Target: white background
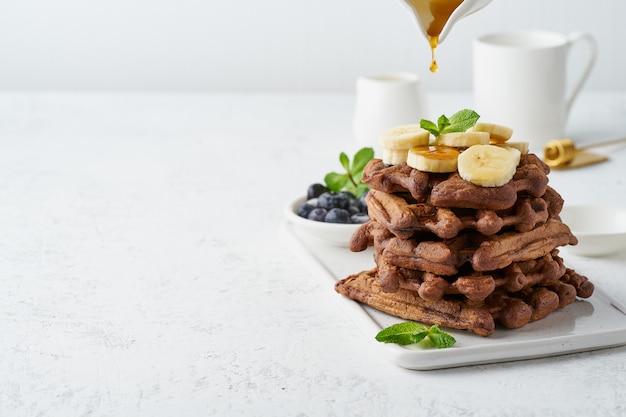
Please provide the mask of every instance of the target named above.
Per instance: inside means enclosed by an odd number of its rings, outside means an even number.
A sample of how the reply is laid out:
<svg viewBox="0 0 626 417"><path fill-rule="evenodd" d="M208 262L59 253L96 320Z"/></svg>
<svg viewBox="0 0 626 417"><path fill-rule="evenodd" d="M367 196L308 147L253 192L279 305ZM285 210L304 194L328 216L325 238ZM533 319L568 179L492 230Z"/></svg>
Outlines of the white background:
<svg viewBox="0 0 626 417"><path fill-rule="evenodd" d="M626 0L495 0L485 9L459 23L439 50L440 71L435 75L428 72L429 49L399 0L31 0L0 0L0 90L148 90L296 92L352 92L357 75L397 71L412 71L421 75L428 91L471 90L471 43L473 38L485 33L510 29L551 29L563 32L578 30L590 32L600 42L600 55L586 88L596 90L626 89Z"/></svg>

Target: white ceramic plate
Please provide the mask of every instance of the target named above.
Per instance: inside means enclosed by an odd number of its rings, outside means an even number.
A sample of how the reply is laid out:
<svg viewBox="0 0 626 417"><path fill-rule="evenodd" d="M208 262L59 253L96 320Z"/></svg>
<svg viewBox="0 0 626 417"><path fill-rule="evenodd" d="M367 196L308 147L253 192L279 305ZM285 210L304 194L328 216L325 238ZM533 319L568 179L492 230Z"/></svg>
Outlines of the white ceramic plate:
<svg viewBox="0 0 626 417"><path fill-rule="evenodd" d="M495 334L488 337L481 337L465 331L448 330L458 341L453 347L446 349L421 349L377 342L374 337L381 329L404 320L383 313L335 293L337 299L367 335L371 336L372 344L394 363L405 368L417 370L428 370L470 365L502 362L544 357L618 346L626 344L626 307L604 294L592 277L596 290L590 299L577 301L563 309L559 309L545 318L514 330L497 327ZM347 249L322 244L291 224L283 223L282 234L306 268L334 293L334 282L349 275L375 266L372 249L354 254Z"/></svg>
<svg viewBox="0 0 626 417"><path fill-rule="evenodd" d="M327 223L305 219L296 214L296 210L298 206L306 201L306 197L300 197L286 204L284 208L284 214L288 221L295 227L314 238L319 240L331 246L348 247L348 243L352 235L358 228L360 224L339 224Z"/></svg>
<svg viewBox="0 0 626 417"><path fill-rule="evenodd" d="M626 248L626 209L616 207L597 205L565 205L560 215L563 222L569 226L572 232L580 242L576 245L563 247L563 251L584 256L603 256L616 253Z"/></svg>

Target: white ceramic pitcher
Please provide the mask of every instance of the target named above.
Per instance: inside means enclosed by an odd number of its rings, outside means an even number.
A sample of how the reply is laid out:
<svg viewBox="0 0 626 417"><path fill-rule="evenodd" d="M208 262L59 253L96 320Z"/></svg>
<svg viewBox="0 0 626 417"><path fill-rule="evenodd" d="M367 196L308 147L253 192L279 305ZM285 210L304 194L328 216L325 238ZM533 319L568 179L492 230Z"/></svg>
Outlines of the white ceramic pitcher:
<svg viewBox="0 0 626 417"><path fill-rule="evenodd" d="M597 45L592 35L580 32L565 34L555 32L534 30L530 31L509 32L488 34L474 41L474 80L475 110L481 115L481 119L510 126L514 131L515 140L528 141L532 151L539 152L548 141L562 137L568 116L573 103L590 73L595 61ZM580 43L587 46L588 56L576 56L577 68L570 68L568 62L572 46ZM578 72L578 76L572 78L569 84L566 80ZM568 92L568 84L572 85Z"/></svg>

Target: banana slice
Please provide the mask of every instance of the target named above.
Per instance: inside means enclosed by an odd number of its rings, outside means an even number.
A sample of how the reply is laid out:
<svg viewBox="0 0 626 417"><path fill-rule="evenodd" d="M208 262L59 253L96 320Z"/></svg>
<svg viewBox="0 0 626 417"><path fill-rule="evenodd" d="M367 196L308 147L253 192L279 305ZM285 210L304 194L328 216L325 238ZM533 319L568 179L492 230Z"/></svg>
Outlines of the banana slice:
<svg viewBox="0 0 626 417"><path fill-rule="evenodd" d="M489 133L490 141L492 143L503 143L509 140L513 133L513 129L502 125L490 123L484 123L477 123L469 130L476 132L485 132Z"/></svg>
<svg viewBox="0 0 626 417"><path fill-rule="evenodd" d="M415 146L428 145L430 138L430 132L420 127L420 124L411 124L409 125L402 125L387 129L380 133L379 138L379 144L383 149L398 150L407 150Z"/></svg>
<svg viewBox="0 0 626 417"><path fill-rule="evenodd" d="M509 182L515 173L520 159L520 150L513 148L508 148L492 145L477 145L469 148L460 154L458 158L458 168L459 174L464 180L483 187L499 187Z"/></svg>
<svg viewBox="0 0 626 417"><path fill-rule="evenodd" d="M493 145L499 146L505 148L514 148L518 150L519 150L521 155L525 155L528 154L529 150L529 144L528 142L518 141L507 141L509 142L501 143L496 143Z"/></svg>
<svg viewBox="0 0 626 417"><path fill-rule="evenodd" d="M436 173L456 172L457 168L457 162L460 152L455 148L444 146L418 146L409 150L406 162L410 166L421 171Z"/></svg>
<svg viewBox="0 0 626 417"><path fill-rule="evenodd" d="M486 132L480 132L467 131L463 132L454 132L441 134L437 137L436 144L438 145L463 148L472 146L488 144L490 135Z"/></svg>
<svg viewBox="0 0 626 417"><path fill-rule="evenodd" d="M384 164L389 165L396 165L404 163L407 161L407 156L409 151L408 149L402 150L395 150L384 148L382 150L382 160Z"/></svg>

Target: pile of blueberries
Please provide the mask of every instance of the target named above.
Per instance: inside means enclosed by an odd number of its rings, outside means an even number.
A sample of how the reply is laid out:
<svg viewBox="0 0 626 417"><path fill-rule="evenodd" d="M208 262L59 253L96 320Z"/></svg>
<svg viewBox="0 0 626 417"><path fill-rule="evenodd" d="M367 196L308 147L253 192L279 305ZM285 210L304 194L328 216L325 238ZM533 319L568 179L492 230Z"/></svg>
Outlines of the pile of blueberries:
<svg viewBox="0 0 626 417"><path fill-rule="evenodd" d="M361 224L367 222L369 218L366 204L364 199L367 193L358 198L349 191L342 191L338 193L329 191L327 187L318 183L309 186L307 190L307 201L298 206L296 212L298 216L311 220L329 223L354 224Z"/></svg>

